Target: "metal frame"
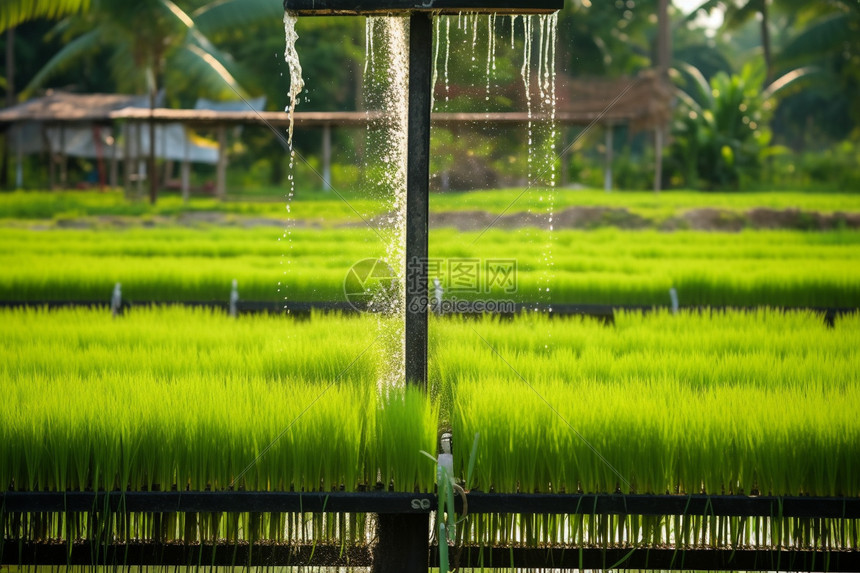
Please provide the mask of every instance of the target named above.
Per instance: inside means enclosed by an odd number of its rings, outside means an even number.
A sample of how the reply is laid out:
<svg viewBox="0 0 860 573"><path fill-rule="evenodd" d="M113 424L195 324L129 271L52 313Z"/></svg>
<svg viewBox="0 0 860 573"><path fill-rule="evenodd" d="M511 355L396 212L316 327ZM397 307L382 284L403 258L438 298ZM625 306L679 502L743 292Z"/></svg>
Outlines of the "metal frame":
<svg viewBox="0 0 860 573"><path fill-rule="evenodd" d="M550 13L563 8L563 0L534 0L528 3L521 0L493 0L489 3L485 0L386 0L373 2L364 0L284 0L284 10L301 15L317 16L324 15L402 15L417 12L431 12L435 14L457 14L461 12L480 13L498 13L527 14Z"/></svg>
<svg viewBox="0 0 860 573"><path fill-rule="evenodd" d="M4 513L27 512L83 512L104 510L152 513L217 512L375 513L394 514L431 514L437 506L437 496L433 493L390 492L382 490L363 492L254 492L250 491L88 492L0 492L0 508ZM695 515L712 516L824 518L860 519L860 497L761 496L689 494L610 494L518 493L508 494L471 491L466 494L469 514L505 513L519 514L620 515ZM456 498L457 511L462 511L460 498Z"/></svg>
<svg viewBox="0 0 860 573"><path fill-rule="evenodd" d="M218 512L374 513L394 527L379 534L390 535L389 546L397 546L411 562L399 561L401 572L439 566L436 548L428 544L429 515L437 506L436 494L377 491L360 492L250 492L240 491L192 492L7 492L0 494L0 514L31 513L78 513L135 512L156 514ZM768 547L690 547L676 548L633 546L606 547L580 546L527 547L515 544L491 547L467 546L452 548L452 563L462 567L517 567L565 569L720 569L762 571L803 570L860 571L860 552L831 549ZM279 566L292 565L365 566L374 561L369 546L259 542L192 542L134 541L121 543L90 540L59 543L7 538L0 541L0 563L36 565L218 565ZM780 496L597 494L502 494L471 492L467 494L470 513L601 515L722 516L860 520L860 498ZM403 534L416 533L405 544Z"/></svg>

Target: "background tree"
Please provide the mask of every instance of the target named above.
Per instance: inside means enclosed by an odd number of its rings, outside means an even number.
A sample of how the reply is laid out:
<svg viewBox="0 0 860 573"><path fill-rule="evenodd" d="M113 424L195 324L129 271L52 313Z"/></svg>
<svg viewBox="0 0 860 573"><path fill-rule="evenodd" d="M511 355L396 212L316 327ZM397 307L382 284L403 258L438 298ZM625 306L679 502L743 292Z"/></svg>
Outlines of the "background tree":
<svg viewBox="0 0 860 573"><path fill-rule="evenodd" d="M5 0L0 6L0 32L4 37L5 66L4 75L0 77L0 88L6 89L5 106L13 106L17 99L16 88L15 41L16 27L24 23L42 19L58 19L70 14L77 13L87 9L89 5L89 0ZM8 167L9 147L4 138L2 161L0 165L0 181L3 187L7 187L8 177Z"/></svg>
<svg viewBox="0 0 860 573"><path fill-rule="evenodd" d="M776 113L778 124L777 135L798 151L806 147L820 148L847 138L858 139L857 127L860 123L860 100L855 96L860 90L860 3L853 0L836 0L826 3L797 2L794 8L786 41L777 54L776 65L784 70L802 66L815 68L819 72L814 81L793 92L781 102Z"/></svg>
<svg viewBox="0 0 860 573"><path fill-rule="evenodd" d="M25 91L29 93L44 85L56 74L75 65L96 59L107 63L117 91L149 95L150 106L155 106L156 96L162 86L182 85L187 90L192 85L196 94L212 97L233 97L247 94L234 75L232 58L214 45L191 15L195 14L209 31L236 25L236 0L229 1L216 10L214 6L190 1L183 2L187 10L170 0L93 0L87 12L69 17L59 23L53 32L67 42L65 46L51 58L29 83ZM255 11L268 15L274 2L263 0L242 0L246 20ZM150 201L155 203L157 192L154 146L150 146L149 170L150 176ZM150 141L154 141L154 124L150 123Z"/></svg>

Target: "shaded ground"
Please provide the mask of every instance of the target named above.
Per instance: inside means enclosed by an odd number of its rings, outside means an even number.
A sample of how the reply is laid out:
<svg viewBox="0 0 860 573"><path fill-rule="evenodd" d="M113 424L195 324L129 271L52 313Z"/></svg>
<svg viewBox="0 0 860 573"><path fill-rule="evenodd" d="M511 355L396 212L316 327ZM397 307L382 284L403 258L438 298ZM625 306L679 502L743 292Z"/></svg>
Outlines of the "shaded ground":
<svg viewBox="0 0 860 573"><path fill-rule="evenodd" d="M554 213L552 224L554 229L593 229L607 227L631 230L640 229L722 231L739 231L745 229L779 229L817 231L840 229L860 229L860 213L824 213L794 209L755 208L745 211L711 208L695 208L659 218L650 218L623 208L597 207L570 207ZM367 218L367 223L356 218L346 221L327 221L320 219L308 219L288 220L284 218L239 215L212 211L198 211L172 216L127 217L123 216L95 216L60 218L29 226L36 228L84 228L141 226L148 227L176 225L191 227L222 226L283 228L288 225L294 228L362 227L369 223L378 228L388 226L392 215L386 214ZM525 212L518 212L500 215L482 210L431 212L429 225L436 228L446 227L465 231L481 231L490 227L500 229L517 229L527 227L549 228L548 215Z"/></svg>
<svg viewBox="0 0 860 573"><path fill-rule="evenodd" d="M621 208L573 207L555 213L552 226L556 229L590 229L604 227L614 227L624 229L640 229L653 228L669 230L739 231L743 229L829 230L839 228L860 229L860 213L840 213L824 214L816 212L793 210L779 210L759 208L743 212L710 208L694 209L660 220L650 219ZM548 216L528 213L516 213L500 216L481 211L431 213L431 225L438 227L452 227L465 231L482 230L491 224L494 228L511 229L529 226L548 227Z"/></svg>

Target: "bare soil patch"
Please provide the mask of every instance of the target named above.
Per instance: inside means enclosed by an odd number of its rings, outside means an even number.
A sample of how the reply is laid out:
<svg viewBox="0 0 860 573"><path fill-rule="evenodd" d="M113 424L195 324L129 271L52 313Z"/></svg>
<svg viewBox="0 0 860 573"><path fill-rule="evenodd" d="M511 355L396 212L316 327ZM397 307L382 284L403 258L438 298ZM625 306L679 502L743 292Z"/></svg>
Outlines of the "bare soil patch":
<svg viewBox="0 0 860 573"><path fill-rule="evenodd" d="M860 229L860 213L824 213L794 209L783 210L764 208L757 208L746 211L710 208L690 209L666 218L650 218L623 208L593 207L572 207L555 212L551 225L555 229L577 229L584 230L611 227L628 230L644 229L737 232L745 229L823 231L841 228ZM176 216L129 217L117 216L94 216L59 218L46 226L46 222L32 223L29 228L38 229L53 228L76 229L144 227L178 226L203 228L212 226L253 228L262 227L285 228L358 228L370 225L376 228L390 227L395 217L390 212L369 218L366 222L361 220L330 222L314 219L292 219L241 215L211 211L183 213ZM549 215L529 212L520 212L497 214L482 210L430 212L430 228L452 228L465 232L476 232L491 228L509 230L524 228L550 229Z"/></svg>

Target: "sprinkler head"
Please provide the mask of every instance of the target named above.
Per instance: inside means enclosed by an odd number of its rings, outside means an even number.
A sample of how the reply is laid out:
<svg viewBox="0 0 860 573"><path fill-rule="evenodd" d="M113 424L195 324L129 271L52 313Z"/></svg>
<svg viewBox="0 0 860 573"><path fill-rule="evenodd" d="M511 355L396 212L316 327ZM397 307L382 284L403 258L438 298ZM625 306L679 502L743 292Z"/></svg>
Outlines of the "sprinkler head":
<svg viewBox="0 0 860 573"><path fill-rule="evenodd" d="M526 14L552 13L563 8L563 0L496 0L492 2L477 0L393 0L364 1L347 0L284 0L284 10L290 12L302 15L408 15L414 12L428 12L436 14L479 13Z"/></svg>
<svg viewBox="0 0 860 573"><path fill-rule="evenodd" d="M447 454L452 454L452 435L450 432L446 432L441 435L440 441L441 443L441 449L442 453Z"/></svg>

